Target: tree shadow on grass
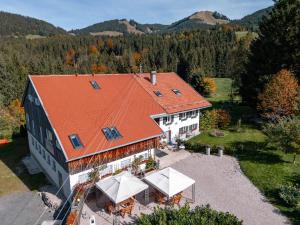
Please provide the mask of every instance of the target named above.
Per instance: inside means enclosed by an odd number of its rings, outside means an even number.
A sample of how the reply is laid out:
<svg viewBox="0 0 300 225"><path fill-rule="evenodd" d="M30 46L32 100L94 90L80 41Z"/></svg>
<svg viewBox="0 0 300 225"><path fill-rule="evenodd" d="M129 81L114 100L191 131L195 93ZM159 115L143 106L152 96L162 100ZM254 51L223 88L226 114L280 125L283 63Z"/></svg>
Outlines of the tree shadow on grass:
<svg viewBox="0 0 300 225"><path fill-rule="evenodd" d="M44 175L41 173L35 175L31 175L29 174L24 166L21 161L23 157L24 157L29 154L28 144L27 142L27 138L23 137L19 137L14 139L10 142L10 143L2 145L0 145L0 161L4 163L12 172L14 176L18 177L27 187L30 190L36 190L40 187L49 183ZM5 190L6 193L14 191L12 190ZM4 174L4 176L11 176L8 174ZM12 182L16 182L14 181L12 180ZM1 179L0 182L2 182ZM16 178L11 178L14 179Z"/></svg>
<svg viewBox="0 0 300 225"><path fill-rule="evenodd" d="M268 149L266 144L267 143L263 142L245 141L247 142L236 142L232 145L235 150L235 153L237 157L238 157L240 161L251 161L256 163L267 164L273 164L282 163L286 162L286 161L282 159L280 155L277 154L270 149ZM263 149L265 150L260 150Z"/></svg>

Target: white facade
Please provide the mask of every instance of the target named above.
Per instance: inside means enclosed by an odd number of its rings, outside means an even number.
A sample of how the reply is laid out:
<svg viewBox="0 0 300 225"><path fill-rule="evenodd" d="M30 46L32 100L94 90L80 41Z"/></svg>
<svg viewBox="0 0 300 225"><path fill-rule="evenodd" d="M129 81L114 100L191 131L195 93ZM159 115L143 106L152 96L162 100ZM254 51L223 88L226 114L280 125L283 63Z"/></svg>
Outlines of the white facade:
<svg viewBox="0 0 300 225"><path fill-rule="evenodd" d="M33 137L29 131L28 132L28 137L29 147L31 154L31 156L35 159L42 170L49 179L51 181L58 187L64 186L63 187L62 189L65 196L69 196L71 188L70 185L69 175L52 156L40 143L37 139Z"/></svg>
<svg viewBox="0 0 300 225"><path fill-rule="evenodd" d="M143 159L148 159L150 156L154 158L154 154L155 150L154 149L150 149L145 151L114 161L109 163L108 162L105 169L100 172L101 176L102 176L116 172L119 169L125 168L129 166L133 162L135 158L137 158L141 156ZM70 175L70 186L73 187L78 183L82 183L88 180L88 176L89 172L93 169L89 169L72 175ZM145 164L143 164L139 167L143 170L145 169Z"/></svg>
<svg viewBox="0 0 300 225"><path fill-rule="evenodd" d="M48 152L30 132L28 132L29 147L32 157L35 159L42 170L52 183L56 185L59 189L63 185L62 189L65 196L68 197L76 184L78 183L82 183L88 180L88 175L92 169L88 169L78 173L72 175L68 174L52 156ZM141 157L144 159L148 159L150 156L154 158L154 149L150 149L112 162L111 162L106 165L106 168L101 171L101 176L108 174L113 173L120 169L127 167L133 162L135 158ZM145 169L145 164L143 164L139 167L143 170Z"/></svg>
<svg viewBox="0 0 300 225"><path fill-rule="evenodd" d="M186 140L200 133L199 130L200 110L196 109L194 110L171 114L155 119L159 121L159 125L162 130L163 130L164 134L162 138L162 141L164 141L168 143L175 143L177 139L184 140Z"/></svg>

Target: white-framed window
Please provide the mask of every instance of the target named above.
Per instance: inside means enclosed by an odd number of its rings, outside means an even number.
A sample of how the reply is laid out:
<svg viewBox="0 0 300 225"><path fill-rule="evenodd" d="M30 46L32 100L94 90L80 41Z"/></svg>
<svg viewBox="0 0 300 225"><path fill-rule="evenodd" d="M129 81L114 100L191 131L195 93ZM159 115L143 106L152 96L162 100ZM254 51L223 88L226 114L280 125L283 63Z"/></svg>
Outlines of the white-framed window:
<svg viewBox="0 0 300 225"><path fill-rule="evenodd" d="M111 165L106 165L106 167L100 171L101 176L106 176L104 175L111 174L113 171L113 166Z"/></svg>
<svg viewBox="0 0 300 225"><path fill-rule="evenodd" d="M78 176L78 182L81 183L82 183L86 182L89 178L89 177L88 173L85 173Z"/></svg>
<svg viewBox="0 0 300 225"><path fill-rule="evenodd" d="M163 118L163 123L166 124L171 124L173 122L174 116L173 115L171 116L167 116Z"/></svg>
<svg viewBox="0 0 300 225"><path fill-rule="evenodd" d="M191 111L191 117L193 118L197 116L198 112L197 110L193 110L195 111Z"/></svg>
<svg viewBox="0 0 300 225"><path fill-rule="evenodd" d="M35 98L34 100L36 105L39 106L40 104L40 102L38 98Z"/></svg>
<svg viewBox="0 0 300 225"><path fill-rule="evenodd" d="M182 120L188 119L187 118L187 113L180 113L179 115L179 119Z"/></svg>
<svg viewBox="0 0 300 225"><path fill-rule="evenodd" d="M128 159L122 160L121 163L121 168L125 168L128 167L131 163L131 159L130 158Z"/></svg>
<svg viewBox="0 0 300 225"><path fill-rule="evenodd" d="M179 129L179 134L183 134L187 132L189 128L189 126L185 126L180 128Z"/></svg>
<svg viewBox="0 0 300 225"><path fill-rule="evenodd" d="M43 145L43 131L41 125L40 127L40 140Z"/></svg>
<svg viewBox="0 0 300 225"><path fill-rule="evenodd" d="M34 100L33 96L30 94L28 94L28 98L30 102L33 102Z"/></svg>

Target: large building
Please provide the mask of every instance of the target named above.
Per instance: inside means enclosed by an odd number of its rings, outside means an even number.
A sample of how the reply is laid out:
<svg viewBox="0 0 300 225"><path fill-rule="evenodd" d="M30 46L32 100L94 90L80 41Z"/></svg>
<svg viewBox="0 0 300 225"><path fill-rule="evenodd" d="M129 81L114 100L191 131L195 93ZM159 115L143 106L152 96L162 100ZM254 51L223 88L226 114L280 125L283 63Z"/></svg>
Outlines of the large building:
<svg viewBox="0 0 300 225"><path fill-rule="evenodd" d="M141 156L146 160L150 155L154 156L154 151L158 146L160 142L174 143L177 139L187 139L199 133L200 110L211 105L175 73L159 73L139 74L49 75L29 76L29 81L24 96L23 103L26 114L26 121L30 151L32 156L50 180L58 187L63 186L64 195L68 196L74 186L78 183L85 182L88 178L88 174L94 166L107 165L101 172L102 175L113 174L116 170L130 166L135 157Z"/></svg>

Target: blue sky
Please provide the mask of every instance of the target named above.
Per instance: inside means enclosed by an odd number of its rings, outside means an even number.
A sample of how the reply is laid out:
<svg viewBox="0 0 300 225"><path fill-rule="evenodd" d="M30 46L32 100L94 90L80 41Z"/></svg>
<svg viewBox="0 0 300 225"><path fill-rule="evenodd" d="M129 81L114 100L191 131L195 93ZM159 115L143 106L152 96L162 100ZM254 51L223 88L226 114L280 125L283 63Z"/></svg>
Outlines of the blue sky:
<svg viewBox="0 0 300 225"><path fill-rule="evenodd" d="M255 11L269 6L273 4L273 0L0 0L0 10L29 16L44 20L68 30L75 28L81 28L101 21L113 19L123 19L121 18L133 19L141 23L156 23L169 24L185 17L197 11L204 10L218 11L226 15L232 19L240 18Z"/></svg>

